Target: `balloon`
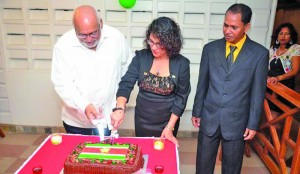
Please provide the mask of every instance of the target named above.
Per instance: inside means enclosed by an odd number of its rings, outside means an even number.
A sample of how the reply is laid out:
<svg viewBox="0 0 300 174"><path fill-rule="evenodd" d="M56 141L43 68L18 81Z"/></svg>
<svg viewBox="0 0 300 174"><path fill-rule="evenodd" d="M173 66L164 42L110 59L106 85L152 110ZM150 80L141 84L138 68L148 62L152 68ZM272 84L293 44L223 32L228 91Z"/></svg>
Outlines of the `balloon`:
<svg viewBox="0 0 300 174"><path fill-rule="evenodd" d="M129 8L127 9L131 8L135 5L136 1L137 0L119 0L120 5L125 8Z"/></svg>

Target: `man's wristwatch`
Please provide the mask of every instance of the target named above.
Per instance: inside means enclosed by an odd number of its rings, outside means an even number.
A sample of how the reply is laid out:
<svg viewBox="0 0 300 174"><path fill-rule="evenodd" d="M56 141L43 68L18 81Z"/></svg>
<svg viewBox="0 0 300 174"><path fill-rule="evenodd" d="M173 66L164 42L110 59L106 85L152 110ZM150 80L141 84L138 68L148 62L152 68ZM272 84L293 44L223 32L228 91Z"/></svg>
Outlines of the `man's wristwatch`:
<svg viewBox="0 0 300 174"><path fill-rule="evenodd" d="M125 109L121 107L116 107L112 109L112 113L113 112L117 110L123 110L125 114Z"/></svg>

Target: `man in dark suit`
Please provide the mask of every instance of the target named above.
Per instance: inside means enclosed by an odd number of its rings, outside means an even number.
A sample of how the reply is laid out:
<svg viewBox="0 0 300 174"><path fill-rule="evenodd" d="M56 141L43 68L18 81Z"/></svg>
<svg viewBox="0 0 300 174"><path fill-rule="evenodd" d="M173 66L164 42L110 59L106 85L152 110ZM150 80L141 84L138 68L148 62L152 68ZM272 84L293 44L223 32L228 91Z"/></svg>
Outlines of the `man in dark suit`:
<svg viewBox="0 0 300 174"><path fill-rule="evenodd" d="M251 40L246 34L250 27L250 23L252 12L250 8L243 4L234 4L226 11L223 28L224 38L212 42L205 45L202 53L197 90L194 101L192 123L194 126L199 128L196 168L196 174L212 174L214 170L216 158L220 141L221 141L223 151L222 162L222 174L240 174L242 165L244 148L244 141L252 139L256 133L263 107L263 101L265 93L268 68L268 50L259 44Z"/></svg>

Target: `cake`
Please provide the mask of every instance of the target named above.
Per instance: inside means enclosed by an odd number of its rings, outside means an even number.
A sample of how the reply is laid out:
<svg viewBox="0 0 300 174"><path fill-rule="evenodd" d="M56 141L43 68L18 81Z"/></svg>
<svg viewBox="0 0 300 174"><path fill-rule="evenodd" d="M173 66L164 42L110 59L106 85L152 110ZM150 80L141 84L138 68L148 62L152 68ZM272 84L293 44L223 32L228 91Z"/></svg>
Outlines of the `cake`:
<svg viewBox="0 0 300 174"><path fill-rule="evenodd" d="M121 144L117 143L112 145L107 143L97 143L86 142L78 144L75 148L67 158L64 164L64 174L77 174L81 173L88 174L131 174L137 171L143 167L144 161L142 154L141 147L136 144Z"/></svg>

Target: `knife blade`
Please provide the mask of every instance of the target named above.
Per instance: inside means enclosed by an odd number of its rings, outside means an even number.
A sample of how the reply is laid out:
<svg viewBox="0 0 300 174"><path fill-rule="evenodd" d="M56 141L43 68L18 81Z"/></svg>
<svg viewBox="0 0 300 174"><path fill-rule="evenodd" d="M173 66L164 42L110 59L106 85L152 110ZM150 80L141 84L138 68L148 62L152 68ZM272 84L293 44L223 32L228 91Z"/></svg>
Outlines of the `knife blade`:
<svg viewBox="0 0 300 174"><path fill-rule="evenodd" d="M99 133L100 137L100 141L104 141L104 128L103 124L99 123L101 124L98 124L97 126Z"/></svg>
<svg viewBox="0 0 300 174"><path fill-rule="evenodd" d="M117 138L118 138L119 135L116 128L115 130L113 130L111 131L110 140L110 144L113 144L114 143L114 139Z"/></svg>
<svg viewBox="0 0 300 174"><path fill-rule="evenodd" d="M100 142L103 141L104 141L104 131L105 125L102 121L101 123L101 119L95 119L91 122L97 127L99 134L100 138Z"/></svg>

